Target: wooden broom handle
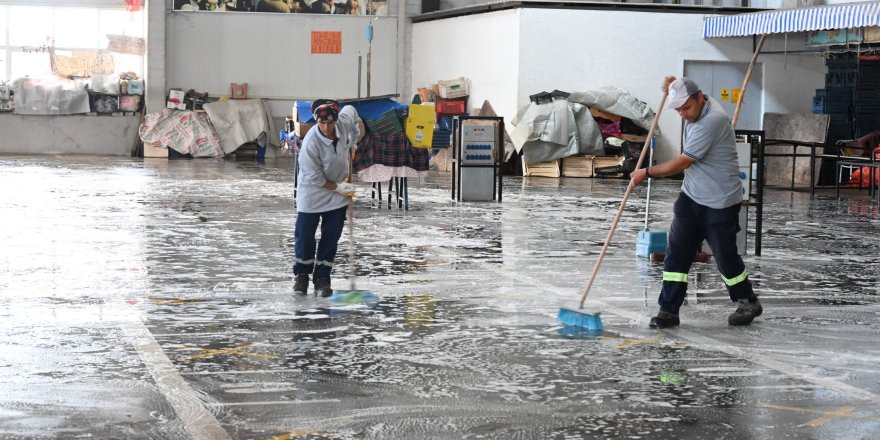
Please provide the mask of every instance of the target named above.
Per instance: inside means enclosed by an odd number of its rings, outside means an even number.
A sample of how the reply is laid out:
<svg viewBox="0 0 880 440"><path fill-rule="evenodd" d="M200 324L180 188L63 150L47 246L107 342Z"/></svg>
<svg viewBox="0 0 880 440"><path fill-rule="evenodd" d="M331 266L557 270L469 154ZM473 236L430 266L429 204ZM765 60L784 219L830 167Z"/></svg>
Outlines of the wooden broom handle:
<svg viewBox="0 0 880 440"><path fill-rule="evenodd" d="M752 58L741 88L741 91L737 100L734 114L732 120L732 127L735 129L739 116L741 107L748 85L751 76L755 66L757 58L766 39L767 34L762 34Z"/></svg>
<svg viewBox="0 0 880 440"><path fill-rule="evenodd" d="M582 308L592 286L600 267L602 261L610 244L612 238L627 201L633 190L634 186L631 179L620 205L607 236L599 256L594 266L592 273L586 286L581 295L579 308ZM655 115L638 160L635 169L640 169L648 149L659 121L659 117L665 104L668 93L668 91L663 93L656 115Z"/></svg>

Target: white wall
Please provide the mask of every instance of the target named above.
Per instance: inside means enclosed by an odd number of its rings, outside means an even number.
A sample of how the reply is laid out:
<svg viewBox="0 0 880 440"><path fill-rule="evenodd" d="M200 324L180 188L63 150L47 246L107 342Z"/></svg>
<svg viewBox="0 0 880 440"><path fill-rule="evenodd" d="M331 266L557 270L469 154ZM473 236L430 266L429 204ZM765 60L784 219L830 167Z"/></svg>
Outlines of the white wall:
<svg viewBox="0 0 880 440"><path fill-rule="evenodd" d="M703 14L656 13L625 11L524 9L521 28L533 37L521 39L521 72L519 102L526 103L530 93L556 89L571 91L611 85L624 89L656 110L662 96L660 86L665 75L682 76L685 60L749 62L753 54L751 38L703 40L702 35ZM824 82L824 68L817 58L788 55L783 64L779 56L761 57L764 68L765 111L794 112L811 112L813 91ZM681 120L674 111L664 110L659 125L662 135L658 141L657 159L664 162L680 153Z"/></svg>
<svg viewBox="0 0 880 440"><path fill-rule="evenodd" d="M654 13L629 11L532 9L526 8L432 21L415 24L413 32L413 87L449 77L466 76L471 77L474 102L490 99L497 112L510 122L520 106L527 104L529 95L556 89L570 92L610 85L624 89L656 110L661 98L660 86L664 75L681 76L685 60L750 62L753 51L751 38L703 40L702 35L703 14ZM770 112L810 113L814 89L822 87L825 71L822 60L816 55L762 55L764 86L764 110ZM681 120L675 112L666 110L661 115L657 159L661 161L670 159L680 153ZM802 37L789 37L787 49L792 50L802 48ZM775 38L765 45L765 50L778 50L781 43Z"/></svg>
<svg viewBox="0 0 880 440"><path fill-rule="evenodd" d="M367 57L370 47L365 36L367 24L373 22L374 32L371 54L371 96L397 93L397 17L391 17L297 14L213 12L170 12L166 24L166 87L195 88L215 96L230 95L230 83L249 83L248 96L257 97L309 98L329 97L340 98L357 98L358 54L363 56L361 84L362 95L366 97ZM311 31L342 31L342 54L311 54Z"/></svg>
<svg viewBox="0 0 880 440"><path fill-rule="evenodd" d="M88 116L84 115L42 116L17 115L5 113L0 115L0 154L76 154L129 156L137 135L140 120L138 116Z"/></svg>
<svg viewBox="0 0 880 440"><path fill-rule="evenodd" d="M463 76L470 80L471 91L469 107L480 107L484 100L489 100L496 112L508 121L515 115L517 108L518 80L520 65L519 49L520 29L519 18L521 10L513 9L484 14L472 15L413 24L412 39L412 88L409 95L415 94L418 87L423 87L441 80L447 80Z"/></svg>

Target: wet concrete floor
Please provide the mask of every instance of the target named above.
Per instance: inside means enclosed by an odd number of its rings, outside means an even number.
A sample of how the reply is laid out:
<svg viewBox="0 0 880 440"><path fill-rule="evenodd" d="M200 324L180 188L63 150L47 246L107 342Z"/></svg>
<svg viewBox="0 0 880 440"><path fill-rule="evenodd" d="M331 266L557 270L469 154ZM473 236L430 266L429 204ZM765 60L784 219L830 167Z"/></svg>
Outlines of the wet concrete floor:
<svg viewBox="0 0 880 440"><path fill-rule="evenodd" d="M560 306L575 307L626 187L625 180L505 178L503 203L453 203L448 174L434 172L422 182L410 179L408 212L360 197L355 208L356 262L348 261L346 235L334 271L334 288L347 288L352 263L357 267L358 285L380 295L373 307L292 296L293 163L283 159L267 164L210 160L135 160L100 157L4 157L0 164L0 438L215 439L880 439L880 282L880 208L863 193L848 189L840 201L828 190L816 195L773 188L767 192L762 256L747 256L747 265L766 310L749 328L728 327L726 317L733 309L713 264L695 264L680 329L658 332L646 327L655 311L662 266L635 256L636 233L643 227L644 187L635 190L587 302L589 311L601 311L605 330L597 334L561 328L555 317ZM656 184L652 199L654 229L666 227L679 183L666 180Z"/></svg>

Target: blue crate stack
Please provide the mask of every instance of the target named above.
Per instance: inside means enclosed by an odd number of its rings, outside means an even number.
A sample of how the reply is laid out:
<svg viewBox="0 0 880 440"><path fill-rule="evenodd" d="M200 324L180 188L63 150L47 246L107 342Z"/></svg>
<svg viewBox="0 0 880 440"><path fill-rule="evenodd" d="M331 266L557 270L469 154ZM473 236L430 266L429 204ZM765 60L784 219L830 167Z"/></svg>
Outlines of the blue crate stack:
<svg viewBox="0 0 880 440"><path fill-rule="evenodd" d="M830 114L830 125L827 141L832 143L842 139L854 139L880 129L880 61L866 57L859 58L858 54L845 53L832 55L826 61L827 70L825 88L816 90L816 94L813 98L813 113Z"/></svg>

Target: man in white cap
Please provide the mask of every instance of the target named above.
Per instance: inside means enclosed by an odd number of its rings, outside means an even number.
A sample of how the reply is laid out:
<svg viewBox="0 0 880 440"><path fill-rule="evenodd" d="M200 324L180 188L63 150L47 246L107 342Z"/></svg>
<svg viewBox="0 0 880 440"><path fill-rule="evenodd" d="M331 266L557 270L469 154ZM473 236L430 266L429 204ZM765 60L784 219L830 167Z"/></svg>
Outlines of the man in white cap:
<svg viewBox="0 0 880 440"><path fill-rule="evenodd" d="M294 292L300 295L307 294L309 275L313 273L315 294L324 297L332 295L330 276L345 221L349 200L355 189L352 183L345 181L349 177L350 155L355 150L359 133L358 112L350 105L341 109L338 102L326 99L313 101L312 112L317 125L306 134L298 158L298 184L296 198L297 216L295 230L295 254L293 271L295 275ZM317 243L316 234L319 223L321 224L321 240Z"/></svg>
<svg viewBox="0 0 880 440"><path fill-rule="evenodd" d="M648 178L674 175L683 171L685 175L680 194L674 206L674 216L669 233L663 276L663 285L658 302L661 310L650 322L650 328L666 328L679 325L679 310L686 296L689 269L704 239L708 242L731 299L738 307L728 318L729 325L746 325L762 314L762 307L753 289L741 256L737 252L736 235L739 230L739 215L742 199L734 132L730 119L716 100L703 94L700 89L691 79L667 76L661 88L669 97L665 107L675 109L685 122L683 153L676 158L654 166L638 169L631 173L632 184L636 186Z"/></svg>

